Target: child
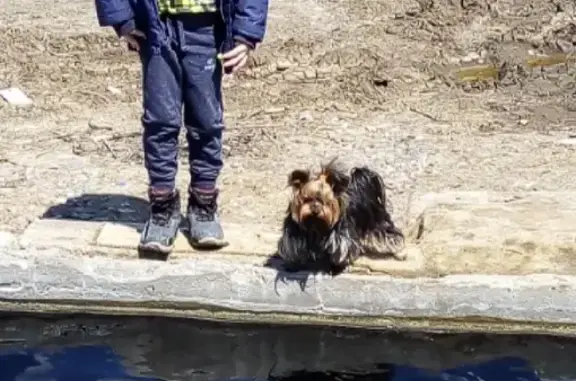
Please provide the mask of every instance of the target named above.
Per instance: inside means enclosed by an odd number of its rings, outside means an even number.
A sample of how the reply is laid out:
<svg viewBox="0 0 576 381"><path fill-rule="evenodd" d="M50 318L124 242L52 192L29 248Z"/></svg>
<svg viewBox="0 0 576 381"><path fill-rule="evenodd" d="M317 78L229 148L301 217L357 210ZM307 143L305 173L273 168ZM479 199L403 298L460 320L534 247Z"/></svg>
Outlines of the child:
<svg viewBox="0 0 576 381"><path fill-rule="evenodd" d="M118 36L127 41L130 50L138 51L142 64L143 88L143 142L146 167L149 179L150 216L141 235L140 249L157 251L168 254L172 249L181 219L179 191L174 187L177 168L178 136L183 121L187 131L191 180L188 192L187 220L192 244L197 247L218 248L226 245L217 209L218 191L216 184L222 165L222 133L224 128L221 91L222 65L227 73L234 72L245 66L249 54L264 38L268 11L268 0L94 0L100 26L113 26Z"/></svg>

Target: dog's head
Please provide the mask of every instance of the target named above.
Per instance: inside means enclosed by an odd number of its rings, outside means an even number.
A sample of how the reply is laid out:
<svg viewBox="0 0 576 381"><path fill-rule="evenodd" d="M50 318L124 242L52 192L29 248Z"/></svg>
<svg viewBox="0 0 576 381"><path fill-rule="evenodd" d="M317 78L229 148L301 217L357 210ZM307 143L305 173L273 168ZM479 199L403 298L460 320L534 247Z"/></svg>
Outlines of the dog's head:
<svg viewBox="0 0 576 381"><path fill-rule="evenodd" d="M293 191L293 195L290 205L290 210L291 218L299 225L307 230L326 231L334 227L345 211L346 203L346 193L350 180L349 176L342 170L337 168L334 161L322 166L318 174L313 174L308 170L295 170L289 175L288 182Z"/></svg>

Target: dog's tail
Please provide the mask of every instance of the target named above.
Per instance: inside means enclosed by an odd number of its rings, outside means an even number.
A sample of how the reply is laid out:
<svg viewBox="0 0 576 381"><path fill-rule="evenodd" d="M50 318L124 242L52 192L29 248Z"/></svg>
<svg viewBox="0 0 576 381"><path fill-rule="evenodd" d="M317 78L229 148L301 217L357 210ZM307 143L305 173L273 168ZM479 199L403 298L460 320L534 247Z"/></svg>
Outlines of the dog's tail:
<svg viewBox="0 0 576 381"><path fill-rule="evenodd" d="M365 218L372 221L377 221L385 235L386 241L393 252L402 247L404 243L404 236L401 230L396 227L391 217L391 206L389 201L386 196L386 187L383 178L376 172L366 167L357 167L352 170L350 186L354 188L352 190L355 194L364 196L364 201L361 208Z"/></svg>
<svg viewBox="0 0 576 381"><path fill-rule="evenodd" d="M354 190L356 194L362 194L370 197L374 199L379 199L385 206L387 202L386 197L386 187L382 178L378 173L365 166L363 167L357 167L352 169L350 186L355 188Z"/></svg>

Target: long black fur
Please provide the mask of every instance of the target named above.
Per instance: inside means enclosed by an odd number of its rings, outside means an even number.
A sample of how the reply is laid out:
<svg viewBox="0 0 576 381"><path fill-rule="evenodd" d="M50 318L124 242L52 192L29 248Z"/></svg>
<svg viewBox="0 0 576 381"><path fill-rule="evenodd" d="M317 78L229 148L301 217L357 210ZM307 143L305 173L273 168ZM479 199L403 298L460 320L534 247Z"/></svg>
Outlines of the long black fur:
<svg viewBox="0 0 576 381"><path fill-rule="evenodd" d="M340 273L361 255L371 255L361 243L363 238L370 234L375 234L383 238L387 236L394 239L404 239L402 232L396 228L386 207L386 193L383 181L379 174L367 167L352 168L346 190L347 198L347 206L342 212L341 218L328 234L321 234L315 231L302 229L291 217L290 207L283 223L283 233L278 243L278 256L283 259L285 270L290 271L307 270L335 275Z"/></svg>

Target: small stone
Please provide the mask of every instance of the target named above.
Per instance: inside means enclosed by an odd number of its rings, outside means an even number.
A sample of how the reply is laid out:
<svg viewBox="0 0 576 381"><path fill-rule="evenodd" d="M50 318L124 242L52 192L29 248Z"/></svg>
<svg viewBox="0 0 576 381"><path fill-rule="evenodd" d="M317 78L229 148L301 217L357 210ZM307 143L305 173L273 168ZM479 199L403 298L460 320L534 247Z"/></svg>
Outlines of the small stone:
<svg viewBox="0 0 576 381"><path fill-rule="evenodd" d="M573 43L565 40L560 40L556 41L556 43L557 47L564 53L570 53L574 52L574 47Z"/></svg>
<svg viewBox="0 0 576 381"><path fill-rule="evenodd" d="M576 138L567 138L569 139L564 139L559 141L559 144L565 145L576 146Z"/></svg>
<svg viewBox="0 0 576 381"><path fill-rule="evenodd" d="M15 237L12 233L0 231L0 248L5 248L12 247L16 243L16 239Z"/></svg>
<svg viewBox="0 0 576 381"><path fill-rule="evenodd" d="M285 107L270 107L264 110L265 115L266 114L275 114L284 112L286 110Z"/></svg>
<svg viewBox="0 0 576 381"><path fill-rule="evenodd" d="M115 87L111 86L109 86L108 88L107 86L107 91L108 91L113 94L116 95L118 95L122 93L123 92L119 89Z"/></svg>
<svg viewBox="0 0 576 381"><path fill-rule="evenodd" d="M468 54L468 57L472 60L477 60L481 57L480 56L479 54L475 52L472 52Z"/></svg>
<svg viewBox="0 0 576 381"><path fill-rule="evenodd" d="M526 126L529 122L529 120L525 119L520 119L518 123L518 124L522 126Z"/></svg>
<svg viewBox="0 0 576 381"><path fill-rule="evenodd" d="M306 69L304 72L304 77L307 79L315 79L317 77L316 70L312 69Z"/></svg>
<svg viewBox="0 0 576 381"><path fill-rule="evenodd" d="M316 71L317 78L329 78L335 71L330 67L321 67L323 68L318 68Z"/></svg>
<svg viewBox="0 0 576 381"><path fill-rule="evenodd" d="M284 76L284 80L291 82L298 82L306 78L304 72L300 71L296 71L298 72L285 73Z"/></svg>
<svg viewBox="0 0 576 381"><path fill-rule="evenodd" d="M24 107L31 106L33 103L31 99L21 90L15 87L10 87L12 88L8 88L0 90L0 96L7 102L11 105L15 106Z"/></svg>
<svg viewBox="0 0 576 381"><path fill-rule="evenodd" d="M291 66L291 62L285 59L279 59L276 64L276 70L279 71L283 71L289 69Z"/></svg>
<svg viewBox="0 0 576 381"><path fill-rule="evenodd" d="M300 80L302 80L306 78L305 71L295 71L294 73L295 77L299 79Z"/></svg>
<svg viewBox="0 0 576 381"><path fill-rule="evenodd" d="M301 113L300 112L299 119L301 121L313 121L314 118L313 117L309 111L305 111Z"/></svg>

